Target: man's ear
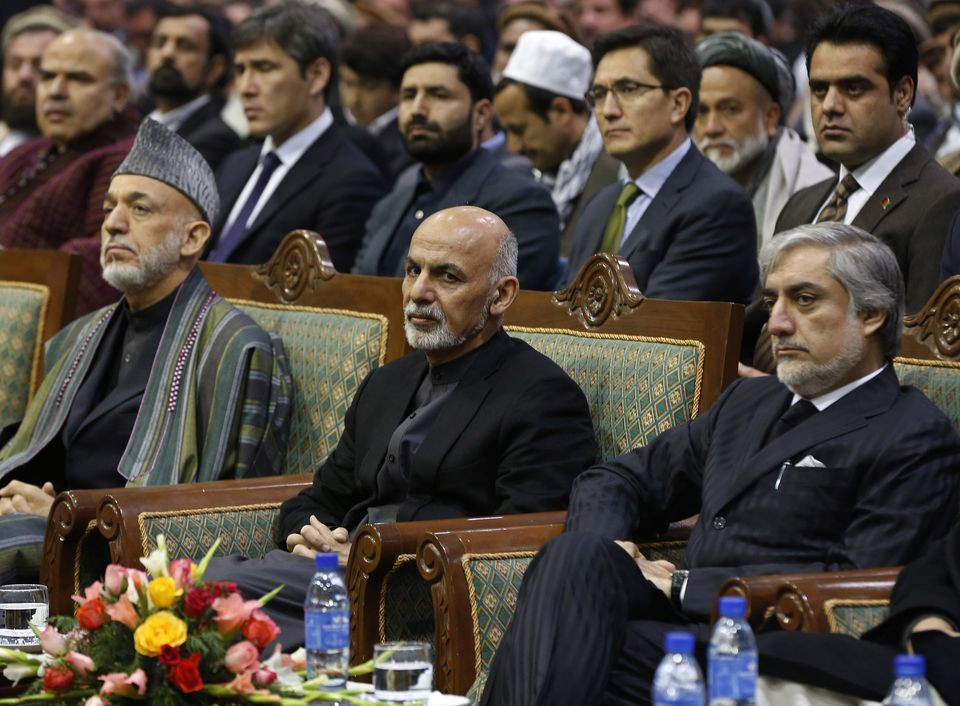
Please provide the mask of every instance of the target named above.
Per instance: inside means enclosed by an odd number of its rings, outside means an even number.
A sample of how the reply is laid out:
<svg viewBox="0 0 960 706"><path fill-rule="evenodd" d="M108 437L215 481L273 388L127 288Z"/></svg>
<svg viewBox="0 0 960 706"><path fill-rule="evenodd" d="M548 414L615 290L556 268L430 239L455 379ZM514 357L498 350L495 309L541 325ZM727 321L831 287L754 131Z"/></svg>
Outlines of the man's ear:
<svg viewBox="0 0 960 706"><path fill-rule="evenodd" d="M479 135L487 126L491 119L493 109L491 101L487 99L482 99L474 103L472 121L473 119L473 135Z"/></svg>
<svg viewBox="0 0 960 706"><path fill-rule="evenodd" d="M555 96L551 101L547 111L548 122L558 125L562 125L566 123L569 118L573 113L572 106L570 100L563 96Z"/></svg>
<svg viewBox="0 0 960 706"><path fill-rule="evenodd" d="M202 253L211 234L211 227L206 221L200 220L196 220L187 223L185 227L186 232L186 236L181 245L180 252L182 258L188 258L199 257Z"/></svg>
<svg viewBox="0 0 960 706"><path fill-rule="evenodd" d="M774 101L770 101L765 108L763 118L765 127L768 137L773 138L779 125L781 111L779 105Z"/></svg>
<svg viewBox="0 0 960 706"><path fill-rule="evenodd" d="M903 76L897 81L892 90L893 96L893 101L899 115L905 115L911 106L916 88L912 79L908 76Z"/></svg>
<svg viewBox="0 0 960 706"><path fill-rule="evenodd" d="M308 92L311 97L315 98L323 95L323 93L331 78L331 64L326 58L320 57L313 62L306 70L306 78L308 82Z"/></svg>
<svg viewBox="0 0 960 706"><path fill-rule="evenodd" d="M125 82L120 82L114 86L114 92L113 107L115 112L120 113L125 109L128 103L130 95L130 86Z"/></svg>
<svg viewBox="0 0 960 706"><path fill-rule="evenodd" d="M515 299L520 288L519 281L516 276L509 276L500 279L495 288L490 303L490 316L502 316Z"/></svg>
<svg viewBox="0 0 960 706"><path fill-rule="evenodd" d="M862 312L860 316L862 323L864 336L867 337L873 334L882 326L886 319L887 313L883 311L877 310L876 311Z"/></svg>
<svg viewBox="0 0 960 706"><path fill-rule="evenodd" d="M680 87L672 90L672 96L673 102L671 112L671 122L675 125L684 125L687 113L690 108L692 100L692 95L690 90L685 87Z"/></svg>

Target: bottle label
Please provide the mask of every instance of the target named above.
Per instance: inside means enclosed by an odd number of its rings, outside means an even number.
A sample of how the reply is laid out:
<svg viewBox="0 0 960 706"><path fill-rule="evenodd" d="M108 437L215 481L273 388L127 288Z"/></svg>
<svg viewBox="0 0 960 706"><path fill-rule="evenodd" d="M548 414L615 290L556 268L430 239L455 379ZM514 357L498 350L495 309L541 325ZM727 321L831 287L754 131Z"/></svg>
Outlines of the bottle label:
<svg viewBox="0 0 960 706"><path fill-rule="evenodd" d="M703 706L702 691L699 696L693 694L687 695L678 695L671 698L666 698L658 696L654 696L653 702L654 706Z"/></svg>
<svg viewBox="0 0 960 706"><path fill-rule="evenodd" d="M709 673L708 684L710 699L754 699L757 675L757 666L756 655L750 654L741 655L711 660L709 664Z"/></svg>
<svg viewBox="0 0 960 706"><path fill-rule="evenodd" d="M313 649L330 650L347 648L349 644L349 610L331 610L327 611L307 610L305 614L305 646L308 650Z"/></svg>

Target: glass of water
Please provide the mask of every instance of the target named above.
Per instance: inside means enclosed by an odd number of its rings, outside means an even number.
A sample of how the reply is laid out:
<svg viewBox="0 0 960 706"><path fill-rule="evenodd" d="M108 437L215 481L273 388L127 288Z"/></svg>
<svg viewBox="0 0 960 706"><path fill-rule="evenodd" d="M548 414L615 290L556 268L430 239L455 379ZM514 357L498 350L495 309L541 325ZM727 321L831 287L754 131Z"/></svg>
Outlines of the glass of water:
<svg viewBox="0 0 960 706"><path fill-rule="evenodd" d="M11 647L39 647L39 640L30 625L42 632L45 627L49 612L49 602L47 586L40 584L10 584L0 586L0 646Z"/></svg>
<svg viewBox="0 0 960 706"><path fill-rule="evenodd" d="M425 642L390 642L376 645L374 649L374 671L373 675L374 695L378 700L400 702L428 698L432 690L433 666L433 658L431 645Z"/></svg>

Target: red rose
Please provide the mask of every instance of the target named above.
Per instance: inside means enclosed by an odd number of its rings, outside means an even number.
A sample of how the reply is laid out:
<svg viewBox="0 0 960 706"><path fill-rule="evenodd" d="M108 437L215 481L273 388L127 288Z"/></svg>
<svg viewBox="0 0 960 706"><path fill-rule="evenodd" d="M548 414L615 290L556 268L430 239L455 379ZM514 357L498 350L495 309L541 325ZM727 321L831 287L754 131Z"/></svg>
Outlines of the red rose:
<svg viewBox="0 0 960 706"><path fill-rule="evenodd" d="M72 670L66 666L54 665L47 668L44 674L43 686L46 691L63 691L69 688L74 678L74 674Z"/></svg>
<svg viewBox="0 0 960 706"><path fill-rule="evenodd" d="M205 583L205 588L216 597L224 597L237 592L238 588L236 582L224 581L213 581Z"/></svg>
<svg viewBox="0 0 960 706"><path fill-rule="evenodd" d="M78 622L83 629L90 630L94 630L105 624L109 619L104 601L99 596L83 603L78 607L76 615Z"/></svg>
<svg viewBox="0 0 960 706"><path fill-rule="evenodd" d="M280 632L279 628L267 614L260 610L254 610L242 627L242 636L253 643L257 648L262 649L270 642L275 639Z"/></svg>
<svg viewBox="0 0 960 706"><path fill-rule="evenodd" d="M199 691L203 688L203 683L198 669L198 665L201 659L201 653L195 652L188 657L183 659L170 668L167 678L183 693L189 693Z"/></svg>
<svg viewBox="0 0 960 706"><path fill-rule="evenodd" d="M161 653L158 657L158 662L166 666L174 666L182 661L179 647L164 645L161 648Z"/></svg>
<svg viewBox="0 0 960 706"><path fill-rule="evenodd" d="M207 589L195 587L191 587L187 591L184 598L184 604L183 609L185 614L191 618L198 618L211 606L216 596L213 592Z"/></svg>

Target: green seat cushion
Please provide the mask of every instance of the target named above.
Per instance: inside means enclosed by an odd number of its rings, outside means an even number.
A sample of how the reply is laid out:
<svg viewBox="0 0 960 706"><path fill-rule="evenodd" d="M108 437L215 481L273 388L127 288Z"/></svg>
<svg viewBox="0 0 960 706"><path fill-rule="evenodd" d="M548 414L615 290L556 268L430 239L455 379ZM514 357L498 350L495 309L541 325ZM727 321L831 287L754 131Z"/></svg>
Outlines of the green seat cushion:
<svg viewBox="0 0 960 706"><path fill-rule="evenodd" d="M247 301L232 301L264 328L281 336L288 357L294 382L294 394L289 443L286 450L284 474L313 473L336 446L342 433L344 416L361 382L374 369L383 363L386 355L387 320L385 316L342 310L259 304Z"/></svg>
<svg viewBox="0 0 960 706"><path fill-rule="evenodd" d="M221 555L237 554L250 558L261 558L279 546L279 503L188 510L141 513L138 520L141 527L145 555L156 548L156 536L163 533L168 549L170 559L185 557L196 561L202 558L217 539L222 539L216 554Z"/></svg>
<svg viewBox="0 0 960 706"><path fill-rule="evenodd" d="M506 327L510 334L525 341L538 351L555 361L582 388L588 401L595 431L600 462L650 442L663 431L693 418L698 413L702 377L703 347L700 342L555 330Z"/></svg>
<svg viewBox="0 0 960 706"><path fill-rule="evenodd" d="M43 286L0 281L0 351L4 351L0 359L0 428L19 422L23 417L30 395L31 386L42 373L39 368L41 329L50 290Z"/></svg>
<svg viewBox="0 0 960 706"><path fill-rule="evenodd" d="M960 363L945 361L938 361L903 358L894 358L894 366L901 384L914 386L936 404L953 423L955 427L960 428L960 395L958 395L958 380L960 380Z"/></svg>
<svg viewBox="0 0 960 706"><path fill-rule="evenodd" d="M383 599L380 603L380 641L416 641L433 642L435 635L435 623L431 597L429 587L419 575L414 555L402 555L385 579L381 590Z"/></svg>
<svg viewBox="0 0 960 706"><path fill-rule="evenodd" d="M883 622L889 616L889 602L884 600L863 600L865 601L835 599L825 601L824 606L831 632L859 638L866 632Z"/></svg>

